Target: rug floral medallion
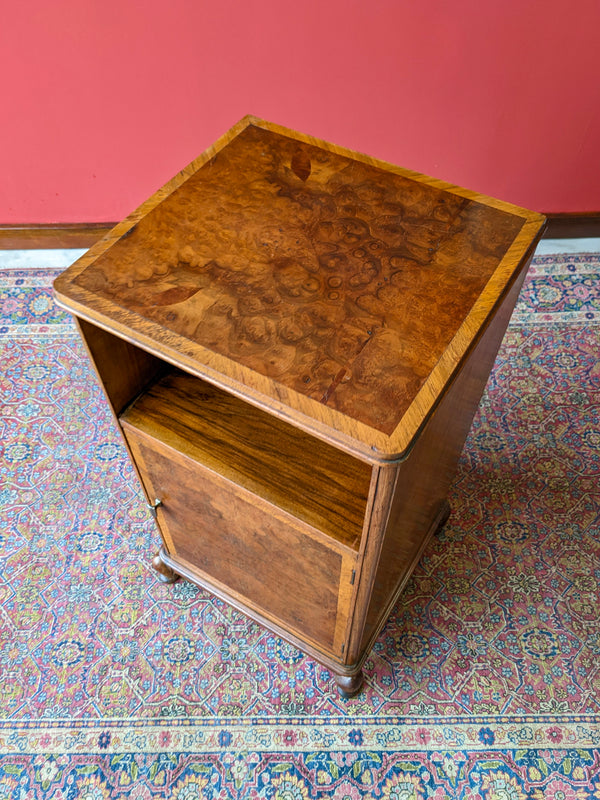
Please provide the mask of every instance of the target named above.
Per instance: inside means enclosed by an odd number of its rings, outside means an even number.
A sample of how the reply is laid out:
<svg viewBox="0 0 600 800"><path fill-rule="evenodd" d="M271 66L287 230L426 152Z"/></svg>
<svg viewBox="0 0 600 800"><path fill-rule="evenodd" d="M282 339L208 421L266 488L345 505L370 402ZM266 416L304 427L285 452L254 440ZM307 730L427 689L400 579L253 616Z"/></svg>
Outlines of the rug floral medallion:
<svg viewBox="0 0 600 800"><path fill-rule="evenodd" d="M531 267L462 456L451 496L452 515L444 530L434 538L365 665L365 690L355 699L341 700L328 671L215 597L183 580L169 587L158 582L150 563L158 538L117 431L69 317L55 307L50 286L58 268L3 268L0 278L0 799L209 798L351 798L507 800L600 798L600 255L538 256Z"/></svg>

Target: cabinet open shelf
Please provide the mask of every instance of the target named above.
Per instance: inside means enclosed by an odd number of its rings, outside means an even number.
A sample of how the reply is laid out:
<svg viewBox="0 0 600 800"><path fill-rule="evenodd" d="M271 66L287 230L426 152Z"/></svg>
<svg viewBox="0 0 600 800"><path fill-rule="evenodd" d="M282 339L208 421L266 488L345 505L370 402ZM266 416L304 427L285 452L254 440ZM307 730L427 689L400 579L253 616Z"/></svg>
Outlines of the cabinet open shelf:
<svg viewBox="0 0 600 800"><path fill-rule="evenodd" d="M157 440L282 509L348 547L358 550L365 517L371 474L370 466L194 376L174 368L147 388L119 417L125 432L129 427Z"/></svg>

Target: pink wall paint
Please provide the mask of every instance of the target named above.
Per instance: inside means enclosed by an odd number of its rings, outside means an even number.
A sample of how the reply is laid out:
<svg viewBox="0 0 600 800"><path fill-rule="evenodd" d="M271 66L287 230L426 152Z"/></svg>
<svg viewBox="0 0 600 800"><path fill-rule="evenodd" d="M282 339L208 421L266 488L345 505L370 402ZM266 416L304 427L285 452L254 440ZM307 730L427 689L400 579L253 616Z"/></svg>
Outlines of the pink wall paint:
<svg viewBox="0 0 600 800"><path fill-rule="evenodd" d="M34 0L5 5L0 34L0 68L3 81L0 128L0 223L98 222L121 219L247 112L539 211L600 211L600 4L595 0L291 0Z"/></svg>

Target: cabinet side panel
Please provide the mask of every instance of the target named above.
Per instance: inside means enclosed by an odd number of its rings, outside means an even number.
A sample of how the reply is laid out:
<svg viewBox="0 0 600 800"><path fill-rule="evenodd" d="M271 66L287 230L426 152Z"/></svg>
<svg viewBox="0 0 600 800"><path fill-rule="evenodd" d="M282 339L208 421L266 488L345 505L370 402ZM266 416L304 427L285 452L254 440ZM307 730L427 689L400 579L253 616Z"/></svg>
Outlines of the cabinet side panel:
<svg viewBox="0 0 600 800"><path fill-rule="evenodd" d="M204 575L226 587L238 603L244 601L281 624L323 645L331 651L336 640L339 588L342 571L343 554L302 533L301 527L283 522L252 501L252 495L241 490L234 490L201 466L156 442L147 441L126 427L126 437L135 439L134 446L141 460L138 464L148 491L162 500L157 516L172 555L185 561L197 568L199 584Z"/></svg>
<svg viewBox="0 0 600 800"><path fill-rule="evenodd" d="M417 563L427 541L443 518L447 493L455 474L457 463L515 304L526 270L524 270L513 285L422 432L409 457L399 467L395 490L384 534L360 643L357 649L355 640L353 648L358 660L372 645L374 639L385 622L394 603Z"/></svg>
<svg viewBox="0 0 600 800"><path fill-rule="evenodd" d="M139 393L165 369L165 364L160 359L124 340L82 319L76 319L78 327L106 395L115 415L119 414Z"/></svg>

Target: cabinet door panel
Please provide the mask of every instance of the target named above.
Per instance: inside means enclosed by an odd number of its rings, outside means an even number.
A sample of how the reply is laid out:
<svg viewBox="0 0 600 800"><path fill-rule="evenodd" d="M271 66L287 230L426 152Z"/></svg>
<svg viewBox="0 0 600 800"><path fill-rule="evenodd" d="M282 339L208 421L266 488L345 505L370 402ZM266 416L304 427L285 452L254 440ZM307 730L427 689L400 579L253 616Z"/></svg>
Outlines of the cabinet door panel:
<svg viewBox="0 0 600 800"><path fill-rule="evenodd" d="M329 547L303 530L302 524L283 520L281 512L274 516L257 498L160 443L148 440L127 429L126 435L136 457L149 497L159 498L158 520L171 555L184 560L198 570L200 584L203 574L227 588L235 599L247 603L286 628L312 639L329 650L334 650L348 613L338 614L341 575L345 568L343 554L335 547Z"/></svg>

